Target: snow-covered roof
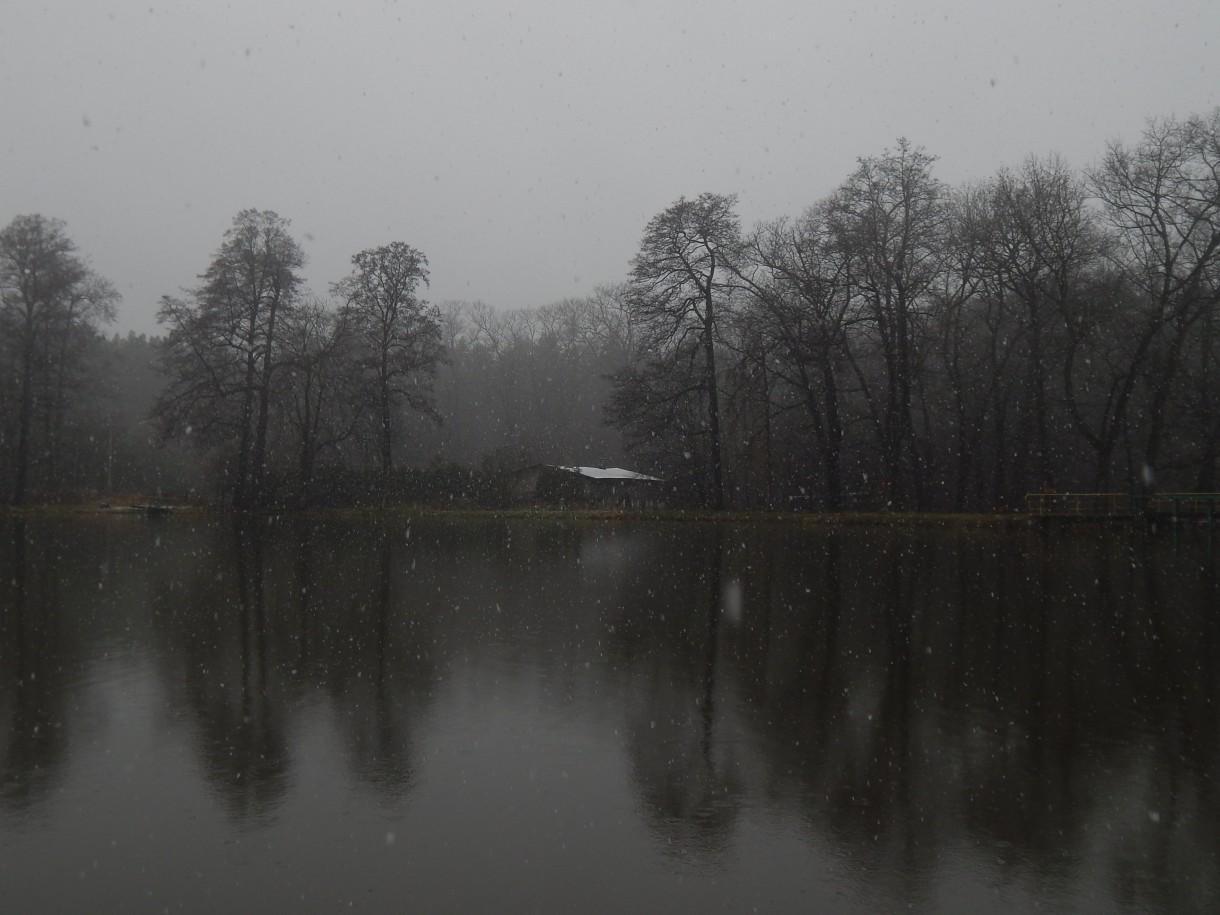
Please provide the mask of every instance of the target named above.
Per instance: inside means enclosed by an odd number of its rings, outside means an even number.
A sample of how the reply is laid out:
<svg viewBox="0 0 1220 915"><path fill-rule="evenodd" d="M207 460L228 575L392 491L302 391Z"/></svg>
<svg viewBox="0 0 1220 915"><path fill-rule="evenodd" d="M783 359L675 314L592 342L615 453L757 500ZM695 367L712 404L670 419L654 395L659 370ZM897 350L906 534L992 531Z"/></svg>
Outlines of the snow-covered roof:
<svg viewBox="0 0 1220 915"><path fill-rule="evenodd" d="M604 468L581 466L559 466L558 469L574 473L590 479L603 480L634 480L656 482L664 482L659 478L620 468Z"/></svg>

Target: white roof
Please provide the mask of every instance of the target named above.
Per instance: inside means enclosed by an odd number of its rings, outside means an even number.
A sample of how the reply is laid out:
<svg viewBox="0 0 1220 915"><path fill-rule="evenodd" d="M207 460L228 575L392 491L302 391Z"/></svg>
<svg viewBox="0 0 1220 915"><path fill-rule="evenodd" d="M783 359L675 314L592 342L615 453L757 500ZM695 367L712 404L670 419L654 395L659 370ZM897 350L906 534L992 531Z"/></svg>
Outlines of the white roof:
<svg viewBox="0 0 1220 915"><path fill-rule="evenodd" d="M561 466L557 469L575 473L586 478L602 480L636 480L658 482L664 482L659 478L620 468L604 468L581 466Z"/></svg>

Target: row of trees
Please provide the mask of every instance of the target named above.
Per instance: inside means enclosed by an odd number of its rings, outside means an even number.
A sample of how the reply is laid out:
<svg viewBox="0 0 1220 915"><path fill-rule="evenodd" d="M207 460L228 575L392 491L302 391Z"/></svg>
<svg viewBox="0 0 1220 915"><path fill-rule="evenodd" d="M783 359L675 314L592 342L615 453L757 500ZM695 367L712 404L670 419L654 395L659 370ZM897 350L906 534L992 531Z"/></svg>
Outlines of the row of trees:
<svg viewBox="0 0 1220 915"><path fill-rule="evenodd" d="M431 378L442 355L440 315L418 296L428 279L428 261L421 252L401 242L359 252L352 259L353 271L331 290L341 304L336 309L304 294L300 272L306 257L290 233L288 221L269 211L247 210L239 213L197 288L180 297L163 298L158 319L169 329L161 348L168 384L154 411L165 437L192 437L214 451L223 490L237 508L261 504L273 497L269 457L273 450L295 453L296 488L308 492L319 456L330 451L365 462L375 454L384 485L393 471L394 441L403 407L432 412Z"/></svg>
<svg viewBox="0 0 1220 915"><path fill-rule="evenodd" d="M159 349L168 384L154 410L163 438L196 441L209 456L222 495L240 508L262 504L456 499L498 504L507 500L507 472L533 462L616 463L622 458L622 436L606 425L604 412L613 374L633 359L632 318L619 289L600 290L591 297L501 313L480 302L431 305L420 296L429 279L426 255L399 241L354 255L350 275L332 286L327 300L305 292L298 273L305 259L285 220L274 213L249 210L238 215L196 290L163 300L159 319L169 330Z"/></svg>
<svg viewBox="0 0 1220 915"><path fill-rule="evenodd" d="M934 176L935 157L907 143L863 160L833 193L800 213L742 230L731 194L681 199L649 221L625 283L545 306L505 312L477 303L427 304L428 261L421 251L399 241L355 254L350 274L318 297L303 286L304 252L278 214L250 209L238 214L196 287L161 301L162 339L101 337L118 301L112 287L90 271L56 220L21 216L0 233L0 477L15 502L65 489L194 488L242 507L284 501L387 499L436 492L487 500L491 476L531 462L624 464L667 478L677 502L715 506L822 508L994 508L1038 489L1215 488L1220 453L1216 308L1220 294L1220 115L1212 115L1151 122L1136 144L1113 143L1095 168L1079 174L1055 157L1032 158L987 180L952 189ZM431 466L432 484L410 477Z"/></svg>
<svg viewBox="0 0 1220 915"><path fill-rule="evenodd" d="M611 418L632 433L636 451L648 455L707 504L800 502L836 509L859 504L915 508L996 506L1039 489L1179 486L1213 490L1220 456L1216 323L1220 290L1220 115L1153 122L1136 145L1113 143L1098 166L1081 176L1056 157L1028 159L1021 168L954 191L934 177L934 157L906 143L864 160L835 192L800 215L741 232L731 195L680 200L648 223L627 291L626 304L641 330L633 362L616 376Z"/></svg>

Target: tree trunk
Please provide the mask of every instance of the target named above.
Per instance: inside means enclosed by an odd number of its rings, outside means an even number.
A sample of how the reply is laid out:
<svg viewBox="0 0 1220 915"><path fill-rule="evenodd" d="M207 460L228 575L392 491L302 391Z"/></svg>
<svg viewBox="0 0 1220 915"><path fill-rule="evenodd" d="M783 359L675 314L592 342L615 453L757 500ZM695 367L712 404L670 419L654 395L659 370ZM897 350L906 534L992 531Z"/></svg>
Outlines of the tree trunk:
<svg viewBox="0 0 1220 915"><path fill-rule="evenodd" d="M1037 452L1037 468L1039 488L1045 491L1054 489L1055 484L1054 463L1051 459L1048 430L1048 412L1046 386L1046 368L1044 362L1041 319L1036 305L1030 304L1030 350L1035 432L1035 445Z"/></svg>
<svg viewBox="0 0 1220 915"><path fill-rule="evenodd" d="M382 499L383 505L388 498L393 467L393 449L392 394L387 351L383 345L378 383L380 422L380 451L382 478Z"/></svg>
<svg viewBox="0 0 1220 915"><path fill-rule="evenodd" d="M706 382L708 394L708 414L712 469L713 503L712 507L719 511L725 507L723 478L719 401L713 335L714 323L712 298L709 291L705 296L706 312L703 333L703 343L705 351L706 373Z"/></svg>
<svg viewBox="0 0 1220 915"><path fill-rule="evenodd" d="M18 420L18 443L17 447L13 497L13 506L25 506L28 496L29 452L30 454L33 411L33 341L32 332L27 332L22 351L20 402Z"/></svg>
<svg viewBox="0 0 1220 915"><path fill-rule="evenodd" d="M1148 412L1150 425L1143 457L1144 466L1140 475L1143 489L1151 489L1156 487L1156 473L1164 441L1165 415L1172 387L1180 369L1181 355L1188 333L1194 321L1183 321L1175 331L1169 350L1169 356L1164 369L1154 382L1153 399Z"/></svg>
<svg viewBox="0 0 1220 915"><path fill-rule="evenodd" d="M266 498L265 487L266 465L266 447L269 422L269 400L271 384L271 376L274 368L273 355L275 328L279 299L278 290L268 305L267 324L259 381L259 395L257 421L252 459L251 477L252 495L255 502L261 502Z"/></svg>
<svg viewBox="0 0 1220 915"><path fill-rule="evenodd" d="M248 508L251 504L253 493L251 482L252 423L255 408L256 378L257 361L254 346L255 321L252 315L249 324L249 338L247 342L246 367L242 400L236 486L234 492L234 507L240 509Z"/></svg>
<svg viewBox="0 0 1220 915"><path fill-rule="evenodd" d="M830 359L826 358L822 367L826 406L826 433L823 448L823 460L827 491L827 510L836 512L842 510L844 497L843 490L841 458L843 437L842 421L839 410L836 381Z"/></svg>

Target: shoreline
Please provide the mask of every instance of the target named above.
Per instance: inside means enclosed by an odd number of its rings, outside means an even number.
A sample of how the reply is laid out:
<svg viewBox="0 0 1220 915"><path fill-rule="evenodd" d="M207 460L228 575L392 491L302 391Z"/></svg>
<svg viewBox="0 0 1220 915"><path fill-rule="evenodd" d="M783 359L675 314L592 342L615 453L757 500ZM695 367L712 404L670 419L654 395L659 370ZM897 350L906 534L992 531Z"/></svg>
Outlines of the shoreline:
<svg viewBox="0 0 1220 915"><path fill-rule="evenodd" d="M758 510L604 509L513 508L505 509L447 508L411 506L259 509L242 511L212 506L147 503L126 504L99 503L95 504L43 504L20 507L0 506L0 517L108 516L153 517L172 515L199 517L279 517L328 518L422 517L554 521L786 524L804 526L977 527L1027 527L1032 520L1026 512L994 513L911 512L771 512Z"/></svg>

